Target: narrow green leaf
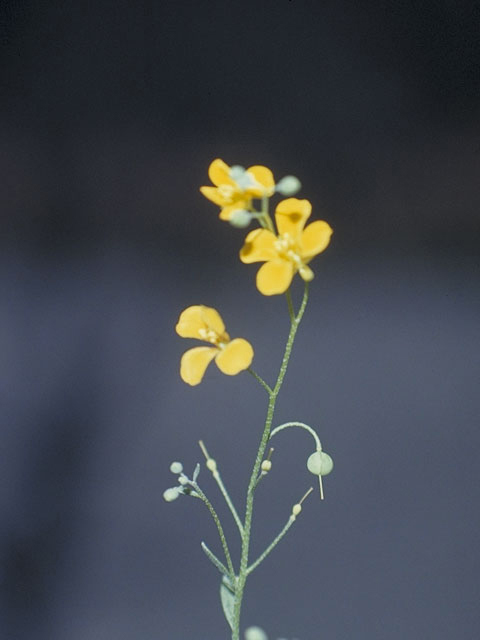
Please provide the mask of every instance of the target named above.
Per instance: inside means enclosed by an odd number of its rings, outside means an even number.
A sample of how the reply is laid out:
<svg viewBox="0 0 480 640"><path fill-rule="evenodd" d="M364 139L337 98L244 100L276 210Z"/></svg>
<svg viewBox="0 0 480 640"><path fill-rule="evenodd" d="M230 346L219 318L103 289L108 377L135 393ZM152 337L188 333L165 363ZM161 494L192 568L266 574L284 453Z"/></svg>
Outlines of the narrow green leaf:
<svg viewBox="0 0 480 640"><path fill-rule="evenodd" d="M217 569L224 575L228 575L228 571L224 564L214 555L204 542L201 542L201 546L204 552Z"/></svg>
<svg viewBox="0 0 480 640"><path fill-rule="evenodd" d="M220 588L220 596L223 610L226 620L233 631L234 615L235 596L231 588L229 579L225 577L222 581Z"/></svg>

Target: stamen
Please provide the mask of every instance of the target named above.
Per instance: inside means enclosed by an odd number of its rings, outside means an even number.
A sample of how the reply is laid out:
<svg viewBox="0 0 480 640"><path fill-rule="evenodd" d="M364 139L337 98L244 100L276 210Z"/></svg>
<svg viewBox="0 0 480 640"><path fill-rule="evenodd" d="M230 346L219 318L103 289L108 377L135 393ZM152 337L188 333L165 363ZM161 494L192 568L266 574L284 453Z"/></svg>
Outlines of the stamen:
<svg viewBox="0 0 480 640"><path fill-rule="evenodd" d="M224 198L228 200L232 200L233 197L236 190L234 186L232 185L223 184L217 187L217 188L220 195Z"/></svg>
<svg viewBox="0 0 480 640"><path fill-rule="evenodd" d="M207 342L209 342L213 344L217 344L219 337L217 333L211 329L201 328L198 331L199 337L203 340Z"/></svg>

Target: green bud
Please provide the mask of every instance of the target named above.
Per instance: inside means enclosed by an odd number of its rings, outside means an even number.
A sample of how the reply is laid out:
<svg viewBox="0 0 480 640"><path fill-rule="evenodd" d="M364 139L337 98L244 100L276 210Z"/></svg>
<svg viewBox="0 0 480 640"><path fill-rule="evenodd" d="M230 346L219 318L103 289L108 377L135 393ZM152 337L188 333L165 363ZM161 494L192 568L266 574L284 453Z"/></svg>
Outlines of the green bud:
<svg viewBox="0 0 480 640"><path fill-rule="evenodd" d="M178 498L178 497L180 493L179 489L176 487L172 488L168 488L163 494L163 497L165 501L169 502L173 501Z"/></svg>
<svg viewBox="0 0 480 640"><path fill-rule="evenodd" d="M276 192L282 195L287 196L292 196L298 192L301 188L301 184L298 178L294 176L289 175L284 177L277 183L275 188Z"/></svg>
<svg viewBox="0 0 480 640"><path fill-rule="evenodd" d="M326 453L322 451L317 451L310 455L307 461L307 467L310 472L315 475L319 475L324 476L328 475L333 469L333 461L331 457Z"/></svg>
<svg viewBox="0 0 480 640"><path fill-rule="evenodd" d="M172 462L172 464L170 466L170 471L175 474L178 474L182 472L183 471L183 467L182 463L178 462Z"/></svg>
<svg viewBox="0 0 480 640"><path fill-rule="evenodd" d="M260 627L256 626L253 626L246 629L245 634L245 640L268 640L268 638L266 634Z"/></svg>
<svg viewBox="0 0 480 640"><path fill-rule="evenodd" d="M250 223L252 218L252 214L246 210L241 209L233 211L229 221L231 225L237 228L246 228Z"/></svg>

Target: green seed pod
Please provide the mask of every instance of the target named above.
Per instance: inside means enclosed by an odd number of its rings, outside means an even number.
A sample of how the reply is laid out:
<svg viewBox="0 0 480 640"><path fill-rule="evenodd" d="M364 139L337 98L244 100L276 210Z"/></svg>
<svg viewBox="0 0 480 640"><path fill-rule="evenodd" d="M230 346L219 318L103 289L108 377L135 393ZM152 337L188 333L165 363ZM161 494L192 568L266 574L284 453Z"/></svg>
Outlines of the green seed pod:
<svg viewBox="0 0 480 640"><path fill-rule="evenodd" d="M261 470L265 472L267 472L271 470L272 464L270 460L266 459L262 461L261 466Z"/></svg>
<svg viewBox="0 0 480 640"><path fill-rule="evenodd" d="M206 466L209 470L213 472L217 470L217 465L216 461L212 458L209 458L206 462Z"/></svg>
<svg viewBox="0 0 480 640"><path fill-rule="evenodd" d="M298 515L299 515L302 510L302 506L298 503L292 506L292 515L296 517Z"/></svg>
<svg viewBox="0 0 480 640"><path fill-rule="evenodd" d="M333 461L331 457L326 453L322 451L317 451L310 455L307 461L307 467L310 472L315 475L319 475L324 476L328 475L333 469Z"/></svg>

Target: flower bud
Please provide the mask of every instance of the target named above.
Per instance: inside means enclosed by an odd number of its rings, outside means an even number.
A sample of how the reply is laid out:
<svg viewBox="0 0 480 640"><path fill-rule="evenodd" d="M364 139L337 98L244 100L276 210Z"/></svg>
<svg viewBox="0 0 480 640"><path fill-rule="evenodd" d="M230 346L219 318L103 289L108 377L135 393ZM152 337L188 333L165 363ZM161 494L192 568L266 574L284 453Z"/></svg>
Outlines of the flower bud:
<svg viewBox="0 0 480 640"><path fill-rule="evenodd" d="M245 169L243 166L239 165L234 165L230 167L229 175L232 180L236 181L242 178L245 173Z"/></svg>
<svg viewBox="0 0 480 640"><path fill-rule="evenodd" d="M188 478L184 475L181 475L178 480L180 485L187 485L189 481L188 482Z"/></svg>
<svg viewBox="0 0 480 640"><path fill-rule="evenodd" d="M272 464L270 460L264 459L261 464L261 469L263 472L267 472L271 470Z"/></svg>
<svg viewBox="0 0 480 640"><path fill-rule="evenodd" d="M260 627L256 626L253 626L246 629L245 634L245 640L268 640L268 638L266 634Z"/></svg>
<svg viewBox="0 0 480 640"><path fill-rule="evenodd" d="M209 458L206 462L206 466L209 470L213 472L217 470L217 465L216 461L212 458Z"/></svg>
<svg viewBox="0 0 480 640"><path fill-rule="evenodd" d="M177 487L173 487L175 488L170 488L168 489L163 493L163 497L165 501L169 502L173 501L179 497L180 491Z"/></svg>
<svg viewBox="0 0 480 640"><path fill-rule="evenodd" d="M298 192L301 188L301 184L299 180L294 176L289 175L281 179L276 185L275 190L279 193L284 196L292 196Z"/></svg>
<svg viewBox="0 0 480 640"><path fill-rule="evenodd" d="M248 211L243 209L239 209L234 211L233 211L229 220L230 224L237 228L246 228L250 223L252 218L252 214Z"/></svg>
<svg viewBox="0 0 480 640"><path fill-rule="evenodd" d="M332 471L333 467L333 461L331 457L326 453L322 451L317 451L310 455L307 461L307 467L310 472L315 475L326 476Z"/></svg>
<svg viewBox="0 0 480 640"><path fill-rule="evenodd" d="M175 474L178 474L182 472L183 471L183 467L182 463L178 462L172 462L172 464L170 466L170 471Z"/></svg>

